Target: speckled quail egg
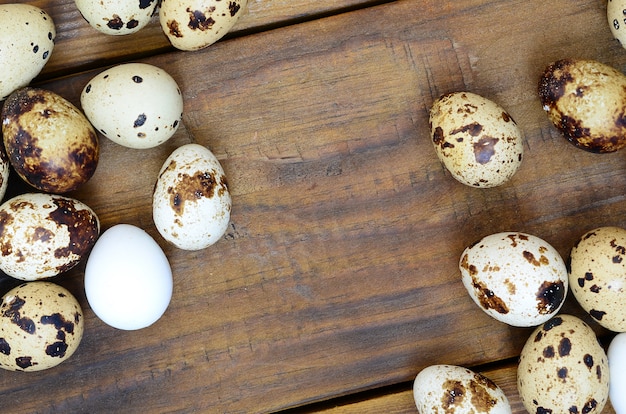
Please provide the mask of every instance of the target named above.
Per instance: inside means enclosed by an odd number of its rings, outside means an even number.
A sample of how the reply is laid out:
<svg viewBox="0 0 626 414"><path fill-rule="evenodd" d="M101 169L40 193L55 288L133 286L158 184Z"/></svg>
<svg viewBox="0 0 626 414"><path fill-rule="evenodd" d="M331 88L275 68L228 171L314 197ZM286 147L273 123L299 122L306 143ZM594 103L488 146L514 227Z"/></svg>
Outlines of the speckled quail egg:
<svg viewBox="0 0 626 414"><path fill-rule="evenodd" d="M12 289L3 296L0 305L0 367L7 370L18 371L39 371L54 367L66 360L76 351L81 341L84 329L83 312L78 301L67 289L50 282L38 281L24 283Z"/></svg>
<svg viewBox="0 0 626 414"><path fill-rule="evenodd" d="M623 47L626 45L626 0L608 0L607 7L607 18L613 37L618 40Z"/></svg>
<svg viewBox="0 0 626 414"><path fill-rule="evenodd" d="M120 145L131 148L140 149L156 147L169 139L176 131L182 118L183 102L182 94L175 80L164 70L152 65L141 63L128 63L115 66L100 73L91 79L81 93L81 105L89 121L106 137Z"/></svg>
<svg viewBox="0 0 626 414"><path fill-rule="evenodd" d="M184 250L200 250L217 242L223 235L229 223L232 201L223 169L218 160L209 149L198 144L186 144L176 149L165 161L160 171L153 193L153 218L158 231L167 241Z"/></svg>
<svg viewBox="0 0 626 414"><path fill-rule="evenodd" d="M419 413L446 414L474 413L505 414L512 412L508 399L502 390L492 381L481 374L460 366L442 364L429 366L420 371L414 380L413 389L414 400Z"/></svg>
<svg viewBox="0 0 626 414"><path fill-rule="evenodd" d="M0 27L2 31L0 38L0 85L0 101L4 100L14 91L29 84L41 71L49 59L54 48L54 43L56 32L53 20L44 10L32 5L21 3L11 3L9 4L0 4Z"/></svg>
<svg viewBox="0 0 626 414"><path fill-rule="evenodd" d="M158 2L157 0L103 0L99 1L87 0L75 0L75 4L85 20L94 28L100 32L109 35L125 35L134 33L138 31L149 23L156 9Z"/></svg>
<svg viewBox="0 0 626 414"><path fill-rule="evenodd" d="M594 332L586 323L573 315L558 315L534 330L521 351L517 374L518 391L524 406L529 413L601 413L608 399L610 374L607 357Z"/></svg>
<svg viewBox="0 0 626 414"><path fill-rule="evenodd" d="M626 333L618 333L611 341L608 348L607 354L610 373L609 388L609 401L617 414L626 413L626 393L624 392L626 381Z"/></svg>
<svg viewBox="0 0 626 414"><path fill-rule="evenodd" d="M548 320L558 312L564 303L568 287L568 277L566 265L559 253L550 244L536 236L518 232L503 232L490 235L467 247L462 254L459 265L463 283L473 301L485 312L497 320L513 326L523 327L536 326Z"/></svg>
<svg viewBox="0 0 626 414"><path fill-rule="evenodd" d="M216 42L229 32L245 10L248 0L223 1L219 0L162 0L159 12L160 22L162 29L173 46L180 50L189 51L202 49Z"/></svg>
<svg viewBox="0 0 626 414"><path fill-rule="evenodd" d="M94 245L99 235L99 222L95 213L85 204L72 198L45 193L28 193L13 197L0 205L0 269L7 274L15 278L27 281L52 277L68 270L78 264Z"/></svg>
<svg viewBox="0 0 626 414"><path fill-rule="evenodd" d="M614 152L626 146L626 123L623 116L626 111L626 76L619 71L605 64L591 60L563 59L550 64L543 73L539 82L539 96L544 109L553 125L561 132L566 139L577 147L595 153L603 153Z"/></svg>
<svg viewBox="0 0 626 414"><path fill-rule="evenodd" d="M26 87L13 92L6 101L1 113L4 145L11 164L19 176L30 185L42 191L53 193L65 193L76 189L88 181L94 175L99 159L99 144L95 130L81 112L70 102L54 92L37 88Z"/></svg>
<svg viewBox="0 0 626 414"><path fill-rule="evenodd" d="M432 142L438 157L445 167L456 180L469 186L484 188L499 186L510 180L520 166L523 158L523 143L521 130L511 116L500 106L494 102L479 95L468 92L456 92L444 95L435 101L431 107L429 120Z"/></svg>
<svg viewBox="0 0 626 414"><path fill-rule="evenodd" d="M592 316L599 324L608 329L617 332L626 332L626 269L626 229L608 226L595 229L586 233L580 238L572 249L569 260L569 280L572 292L582 308Z"/></svg>

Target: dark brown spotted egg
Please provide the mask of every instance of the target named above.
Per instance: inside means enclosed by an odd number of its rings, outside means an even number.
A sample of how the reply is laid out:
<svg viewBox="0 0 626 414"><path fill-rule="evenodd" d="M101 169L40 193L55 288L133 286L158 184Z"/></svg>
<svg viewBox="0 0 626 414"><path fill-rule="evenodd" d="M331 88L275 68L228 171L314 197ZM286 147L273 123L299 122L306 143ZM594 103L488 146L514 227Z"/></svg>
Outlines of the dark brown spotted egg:
<svg viewBox="0 0 626 414"><path fill-rule="evenodd" d="M529 413L601 413L608 399L609 391L609 367L606 353L598 341L594 331L580 319L571 315L558 315L534 330L521 351L517 374L517 384L519 393L524 406Z"/></svg>
<svg viewBox="0 0 626 414"><path fill-rule="evenodd" d="M176 149L165 161L160 171L153 193L153 220L160 234L169 242L182 250L200 250L217 242L224 234L229 224L232 202L224 171L218 160L209 149L198 144L186 144Z"/></svg>
<svg viewBox="0 0 626 414"><path fill-rule="evenodd" d="M469 186L483 188L499 186L509 181L521 165L523 154L523 142L521 130L511 116L500 106L494 102L479 95L468 92L456 92L444 95L435 101L431 107L429 121L432 142L438 157L445 167L456 180Z"/></svg>
<svg viewBox="0 0 626 414"><path fill-rule="evenodd" d="M0 38L0 101L6 99L12 92L29 84L41 71L49 60L53 50L56 33L54 22L47 12L35 6L23 3L11 3L9 4L0 4L0 27L2 31Z"/></svg>
<svg viewBox="0 0 626 414"><path fill-rule="evenodd" d="M159 0L110 0L104 1L82 0L75 0L75 4L81 14L88 24L100 32L109 35L125 35L135 33L147 25L155 12Z"/></svg>
<svg viewBox="0 0 626 414"><path fill-rule="evenodd" d="M538 91L542 106L552 123L566 139L577 147L595 153L603 153L614 152L626 146L626 76L619 71L605 64L591 60L563 59L550 64L545 70L540 78Z"/></svg>
<svg viewBox="0 0 626 414"><path fill-rule="evenodd" d="M81 105L87 117L94 127L106 137L120 145L131 148L142 149L155 147L167 141L178 129L183 113L183 99L182 94L175 80L164 70L152 65L141 63L128 63L115 66L104 71L93 77L84 88L81 94Z"/></svg>
<svg viewBox="0 0 626 414"><path fill-rule="evenodd" d="M13 371L39 371L57 366L74 354L81 341L84 329L83 312L78 301L67 289L50 282L37 281L24 283L7 292L2 298L0 305L0 368Z"/></svg>
<svg viewBox="0 0 626 414"><path fill-rule="evenodd" d="M622 47L626 46L626 0L609 0L607 4L607 20L613 37L619 41Z"/></svg>
<svg viewBox="0 0 626 414"><path fill-rule="evenodd" d="M495 319L513 326L523 327L536 326L548 320L557 313L564 303L568 288L568 277L566 265L557 250L545 241L535 236L518 232L503 232L490 235L467 247L462 254L459 265L463 283L473 301L485 312Z"/></svg>
<svg viewBox="0 0 626 414"><path fill-rule="evenodd" d="M464 413L508 414L512 412L508 399L500 387L483 375L466 368L458 366L441 364L427 367L418 373L413 384L413 394L418 413L434 413L459 414Z"/></svg>
<svg viewBox="0 0 626 414"><path fill-rule="evenodd" d="M617 332L626 332L626 269L626 229L615 227L601 227L585 233L571 250L568 266L570 287L575 297L583 309L591 315L599 324L608 329Z"/></svg>
<svg viewBox="0 0 626 414"><path fill-rule="evenodd" d="M52 277L70 269L79 263L93 247L99 235L99 221L94 211L80 201L67 197L44 193L29 193L13 197L0 205L0 269L10 276L19 279L28 281Z"/></svg>
<svg viewBox="0 0 626 414"><path fill-rule="evenodd" d="M16 91L6 100L1 114L4 145L11 164L22 179L39 190L52 193L65 193L76 189L88 181L95 172L99 158L99 145L96 133L87 119L73 104L54 92L37 88L26 87Z"/></svg>
<svg viewBox="0 0 626 414"><path fill-rule="evenodd" d="M244 12L249 0L235 0L231 1L213 0L162 0L159 11L160 24L165 34L173 46L180 50L191 51L202 49L216 42L228 33Z"/></svg>

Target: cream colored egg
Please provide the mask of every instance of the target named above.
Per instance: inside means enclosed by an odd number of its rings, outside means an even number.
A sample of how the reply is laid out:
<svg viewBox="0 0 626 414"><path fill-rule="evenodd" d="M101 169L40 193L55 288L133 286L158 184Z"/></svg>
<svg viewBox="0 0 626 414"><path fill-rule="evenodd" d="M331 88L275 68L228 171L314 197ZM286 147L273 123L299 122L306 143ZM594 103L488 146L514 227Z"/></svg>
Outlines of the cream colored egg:
<svg viewBox="0 0 626 414"><path fill-rule="evenodd" d="M452 176L460 182L469 186L484 188L499 186L509 181L521 165L523 154L523 143L521 130L510 115L500 106L494 102L476 94L468 92L456 92L444 95L435 101L431 107L429 120L432 140L437 156Z"/></svg>
<svg viewBox="0 0 626 414"><path fill-rule="evenodd" d="M441 364L429 366L421 371L416 377L413 384L413 394L418 413L443 414L479 413L492 414L507 414L512 412L508 399L502 390L492 381L483 375L466 368L458 366Z"/></svg>
<svg viewBox="0 0 626 414"><path fill-rule="evenodd" d="M582 308L592 316L599 324L608 329L617 332L626 332L626 269L626 229L615 227L601 227L585 233L578 241L571 251L569 263L569 280L572 292Z"/></svg>
<svg viewBox="0 0 626 414"><path fill-rule="evenodd" d="M467 247L462 254L459 265L463 283L473 301L485 312L495 319L513 326L523 327L536 326L547 321L559 311L563 304L568 290L568 277L566 265L558 252L550 244L536 236L518 232L503 232L490 235Z"/></svg>
<svg viewBox="0 0 626 414"><path fill-rule="evenodd" d="M183 114L183 99L181 91L172 76L162 69L152 65L141 63L128 63L115 66L100 73L91 79L81 93L81 105L89 121L106 137L120 145L136 149L142 149L156 147L171 138L178 128Z"/></svg>
<svg viewBox="0 0 626 414"><path fill-rule="evenodd" d="M83 312L78 301L67 289L49 282L38 281L24 283L12 289L3 296L0 305L0 368L15 371L41 371L58 365L69 358L77 349L81 341L84 329Z"/></svg>
<svg viewBox="0 0 626 414"><path fill-rule="evenodd" d="M49 59L53 50L56 33L54 22L47 12L35 6L23 3L11 3L9 4L0 4L0 29L3 33L0 37L0 101L4 100L14 91L29 84L41 71Z"/></svg>
<svg viewBox="0 0 626 414"><path fill-rule="evenodd" d="M72 198L43 193L28 193L13 197L0 205L0 219L2 223L0 227L0 270L15 278L28 281L52 277L68 270L77 265L95 244L99 234L99 222L95 213L85 204Z"/></svg>
<svg viewBox="0 0 626 414"><path fill-rule="evenodd" d="M535 329L525 344L521 352L517 373L517 383L520 396L526 410L530 413L601 413L608 399L609 389L609 367L606 353L598 341L594 331L580 319L571 315L558 315Z"/></svg>
<svg viewBox="0 0 626 414"><path fill-rule="evenodd" d="M125 35L135 33L147 25L155 12L158 2L157 0L102 0L98 1L88 0L75 0L75 4L83 17L91 26L100 32L109 35Z"/></svg>
<svg viewBox="0 0 626 414"><path fill-rule="evenodd" d="M196 144L186 144L176 149L165 161L160 171L153 193L153 218L158 231L167 241L184 250L197 250L205 248L217 242L224 234L229 224L232 201L223 169L218 160L206 147Z"/></svg>
<svg viewBox="0 0 626 414"><path fill-rule="evenodd" d="M202 49L214 43L227 34L244 12L247 6L248 0L223 1L219 0L162 0L159 12L160 23L163 30L172 45L180 50L191 51Z"/></svg>
<svg viewBox="0 0 626 414"><path fill-rule="evenodd" d="M608 0L607 7L607 20L613 37L618 40L623 47L626 45L626 0Z"/></svg>

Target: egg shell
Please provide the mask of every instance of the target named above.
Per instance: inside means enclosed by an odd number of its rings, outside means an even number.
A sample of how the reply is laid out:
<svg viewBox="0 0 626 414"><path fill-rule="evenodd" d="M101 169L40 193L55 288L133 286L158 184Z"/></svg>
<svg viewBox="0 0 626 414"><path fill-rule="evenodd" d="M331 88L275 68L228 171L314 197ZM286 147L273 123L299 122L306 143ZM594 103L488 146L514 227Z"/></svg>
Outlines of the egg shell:
<svg viewBox="0 0 626 414"><path fill-rule="evenodd" d="M584 234L571 250L568 266L570 286L574 296L583 309L591 315L601 326L616 332L626 332L626 279L626 230L618 227L607 226L592 230Z"/></svg>
<svg viewBox="0 0 626 414"><path fill-rule="evenodd" d="M506 414L512 412L508 399L502 390L492 381L483 375L466 368L458 366L441 364L442 365L434 365L424 368L416 377L413 384L413 393L416 406L419 413L447 414L462 413L469 413Z"/></svg>
<svg viewBox="0 0 626 414"><path fill-rule="evenodd" d="M94 175L99 159L99 144L96 133L89 122L78 108L61 96L51 91L37 88L26 87L13 92L6 101L1 113L4 145L11 164L19 176L30 185L41 191L61 194L75 190L88 181Z"/></svg>
<svg viewBox="0 0 626 414"><path fill-rule="evenodd" d="M84 88L81 94L81 106L90 122L105 136L120 145L131 148L140 149L156 147L169 139L176 131L182 118L183 108L182 94L175 80L164 70L152 65L141 63L125 63L110 68L93 77Z"/></svg>
<svg viewBox="0 0 626 414"><path fill-rule="evenodd" d="M548 243L539 237L519 232L503 232L490 235L467 247L462 254L459 265L463 283L473 301L485 312L495 319L513 326L522 327L536 326L547 321L559 311L564 302L568 287L568 277L566 265L559 253Z"/></svg>
<svg viewBox="0 0 626 414"><path fill-rule="evenodd" d="M618 40L623 48L626 44L626 0L609 0L607 4L607 20L613 37Z"/></svg>
<svg viewBox="0 0 626 414"><path fill-rule="evenodd" d="M146 26L150 21L156 9L158 2L157 0L104 0L97 1L89 0L75 0L75 4L83 17L91 26L100 32L109 35L126 35L134 33Z"/></svg>
<svg viewBox="0 0 626 414"><path fill-rule="evenodd" d="M207 148L198 144L186 144L173 151L161 168L153 193L153 220L160 234L169 242L183 250L198 250L203 249L217 242L224 234L229 224L232 202L223 168L212 152Z"/></svg>
<svg viewBox="0 0 626 414"><path fill-rule="evenodd" d="M457 181L472 187L486 188L499 186L509 181L521 165L523 154L523 141L521 131L511 116L498 104L477 94L466 92L454 92L442 96L434 102L431 108L429 120L432 142L438 157L445 167Z"/></svg>
<svg viewBox="0 0 626 414"><path fill-rule="evenodd" d="M594 332L586 323L573 315L557 315L549 321L536 328L526 342L521 352L517 373L517 384L521 400L528 413L601 413L608 399L610 374L607 357Z"/></svg>
<svg viewBox="0 0 626 414"><path fill-rule="evenodd" d="M248 0L223 1L219 0L162 0L159 11L159 18L162 29L173 46L180 50L191 51L202 49L214 43L227 34L244 12L248 4Z"/></svg>
<svg viewBox="0 0 626 414"><path fill-rule="evenodd" d="M31 281L56 276L74 267L86 256L97 240L100 228L99 221L93 210L78 200L63 196L44 193L26 193L12 198L4 202L0 207L0 268L3 272L17 279Z"/></svg>
<svg viewBox="0 0 626 414"><path fill-rule="evenodd" d="M66 360L76 351L81 341L84 331L83 312L78 301L67 289L50 282L38 281L24 283L12 289L3 296L0 305L0 367L7 370L18 371L39 371L54 367Z"/></svg>
<svg viewBox="0 0 626 414"><path fill-rule="evenodd" d="M624 393L626 381L626 333L619 333L611 340L607 354L610 373L609 390L609 399L616 413L626 413L626 393Z"/></svg>
<svg viewBox="0 0 626 414"><path fill-rule="evenodd" d="M626 108L626 76L619 71L607 65L593 60L563 59L550 64L545 70L539 81L539 98L549 119L568 141L577 147L595 153L603 153L614 152L626 146L626 124L623 119Z"/></svg>
<svg viewBox="0 0 626 414"><path fill-rule="evenodd" d="M2 36L0 36L0 79L0 101L6 99L12 92L29 84L42 70L52 54L56 32L53 20L45 11L35 6L21 3L13 3L9 4L0 4L0 28L2 28Z"/></svg>
<svg viewBox="0 0 626 414"><path fill-rule="evenodd" d="M7 155L5 150L4 145L0 145L0 203L4 198L8 187L10 172L10 162Z"/></svg>
<svg viewBox="0 0 626 414"><path fill-rule="evenodd" d="M118 224L103 232L93 248L87 261L84 280L86 296L93 312L105 323L115 328L123 330L135 330L145 328L156 322L166 311L172 296L173 284L171 268L165 254L153 238L141 228L128 224Z"/></svg>

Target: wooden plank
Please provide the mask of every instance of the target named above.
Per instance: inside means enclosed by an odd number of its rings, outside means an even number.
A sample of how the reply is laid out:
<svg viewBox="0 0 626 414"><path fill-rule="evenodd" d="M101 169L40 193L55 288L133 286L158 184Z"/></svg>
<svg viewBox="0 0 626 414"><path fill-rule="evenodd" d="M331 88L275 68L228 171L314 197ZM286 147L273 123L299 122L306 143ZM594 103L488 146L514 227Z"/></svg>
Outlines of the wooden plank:
<svg viewBox="0 0 626 414"><path fill-rule="evenodd" d="M168 51L172 48L161 28L156 14L147 26L134 34L122 36L113 36L103 35L87 24L76 7L73 0L34 0L28 2L47 11L51 15L57 30L55 49L48 63L41 74L40 79L46 79L117 62L134 59ZM299 22L321 16L366 6L385 1L359 0L321 0L317 1L299 0L292 1L282 0L265 1L257 0L250 0L246 11L229 33L229 37Z"/></svg>
<svg viewBox="0 0 626 414"><path fill-rule="evenodd" d="M50 372L0 374L0 402L36 412L261 412L274 411L410 380L422 367L436 363L474 366L516 357L531 330L498 324L473 305L460 282L457 265L463 247L486 234L507 230L525 231L547 239L564 257L581 233L600 225L624 225L626 167L620 154L594 155L574 148L554 131L536 100L537 78L547 63L562 57L590 57L624 68L626 53L611 37L599 2L484 1L444 2L397 2L221 42L201 53L166 53L143 60L164 68L180 83L185 99L184 125L170 142L149 151L126 150L102 138L102 161L93 179L74 195L95 209L105 229L120 222L139 225L157 238L168 256L176 278L172 306L157 324L137 332L121 332L105 326L88 310L83 292L81 267L57 279L86 305L86 336L74 357ZM524 129L527 154L522 168L510 183L498 189L479 190L459 185L442 169L429 140L427 111L436 96L457 89L471 90L502 103ZM150 195L161 163L175 147L191 140L210 147L224 165L233 196L232 223L223 240L203 252L183 252L167 245L158 236L150 217ZM43 84L75 102L94 70ZM582 314L571 297L564 311ZM601 336L609 334L595 326Z"/></svg>

